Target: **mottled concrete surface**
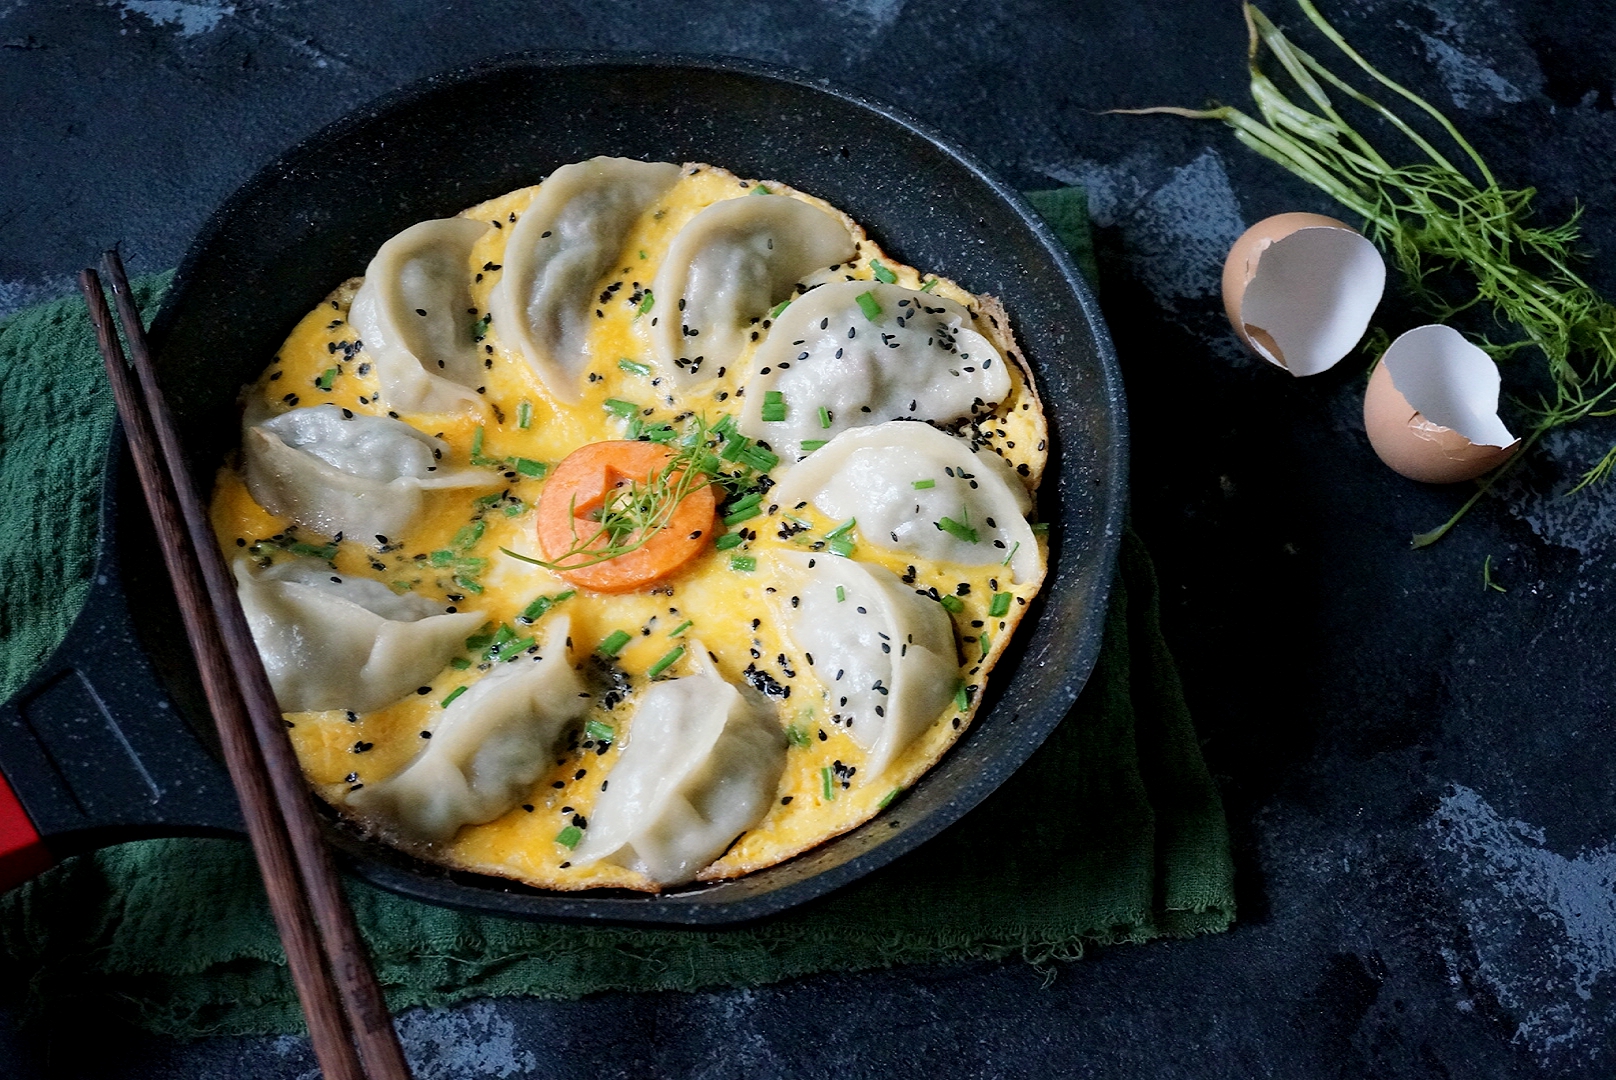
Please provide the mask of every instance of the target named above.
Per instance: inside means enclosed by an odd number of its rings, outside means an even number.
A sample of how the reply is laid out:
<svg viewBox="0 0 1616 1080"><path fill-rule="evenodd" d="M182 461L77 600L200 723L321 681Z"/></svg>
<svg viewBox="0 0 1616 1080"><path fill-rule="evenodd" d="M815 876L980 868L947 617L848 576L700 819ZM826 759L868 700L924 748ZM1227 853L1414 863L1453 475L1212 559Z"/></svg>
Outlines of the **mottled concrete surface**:
<svg viewBox="0 0 1616 1080"><path fill-rule="evenodd" d="M0 310L67 292L73 272L107 244L121 242L137 271L172 265L213 204L284 146L363 101L420 75L519 48L652 49L747 56L795 66L888 99L954 135L1019 186L1088 185L1099 230L1106 305L1132 395L1136 523L1161 562L1168 630L1237 836L1242 912L1234 932L1209 939L1101 951L1061 969L1052 985L1017 962L820 977L745 992L601 997L567 1004L501 1000L400 1018L419 1077L1147 1076L1152 1077L1607 1077L1616 1066L1616 733L1612 725L1615 487L1566 499L1571 480L1616 437L1611 421L1550 438L1530 466L1435 550L1409 552L1408 535L1444 520L1463 493L1402 482L1373 460L1361 426L1362 359L1302 383L1252 361L1236 347L1217 302L1217 267L1246 223L1278 211L1332 206L1209 124L1096 115L1105 106L1244 100L1244 31L1234 5L885 0L522 4L0 0ZM1507 184L1535 184L1549 219L1582 203L1590 250L1616 253L1616 33L1607 10L1540 0L1328 0L1324 8L1367 54L1454 115ZM312 1060L300 1039L215 1040L186 1045L140 1036L41 1041L0 1033L0 1072L17 1077L312 1077ZM1395 295L1376 320L1394 333L1419 321ZM1609 258L1591 263L1592 279L1616 291ZM1481 587L1486 556L1504 593ZM1270 12L1295 26L1295 11L1274 0Z"/></svg>

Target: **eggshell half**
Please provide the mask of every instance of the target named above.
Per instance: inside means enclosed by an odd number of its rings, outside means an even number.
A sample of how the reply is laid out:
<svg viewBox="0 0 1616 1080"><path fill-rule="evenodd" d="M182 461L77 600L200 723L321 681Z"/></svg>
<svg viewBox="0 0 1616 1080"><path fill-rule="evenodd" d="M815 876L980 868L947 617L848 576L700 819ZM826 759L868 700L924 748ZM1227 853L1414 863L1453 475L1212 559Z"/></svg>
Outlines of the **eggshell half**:
<svg viewBox="0 0 1616 1080"><path fill-rule="evenodd" d="M1222 289L1226 312L1237 334L1256 354L1299 377L1329 370L1362 339L1383 293L1386 273L1383 259L1373 244L1345 223L1327 216L1296 212L1272 216L1253 225L1233 244L1223 268Z"/></svg>
<svg viewBox="0 0 1616 1080"><path fill-rule="evenodd" d="M1408 331L1391 344L1372 375L1364 398L1364 423L1373 449L1389 467L1408 478L1431 483L1448 483L1476 478L1503 463L1519 443L1496 414L1501 380L1495 363L1454 329L1439 325L1427 325Z"/></svg>

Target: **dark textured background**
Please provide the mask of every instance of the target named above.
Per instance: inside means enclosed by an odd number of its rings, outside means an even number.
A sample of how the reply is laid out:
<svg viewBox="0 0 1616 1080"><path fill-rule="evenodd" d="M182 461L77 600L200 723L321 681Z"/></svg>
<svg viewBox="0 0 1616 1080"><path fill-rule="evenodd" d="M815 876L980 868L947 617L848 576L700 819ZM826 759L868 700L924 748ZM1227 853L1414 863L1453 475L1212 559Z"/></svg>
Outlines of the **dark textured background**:
<svg viewBox="0 0 1616 1080"><path fill-rule="evenodd" d="M1409 552L1408 535L1444 520L1463 493L1403 482L1372 458L1361 425L1362 358L1303 382L1245 358L1227 330L1215 290L1223 252L1245 225L1273 212L1332 206L1209 124L1096 115L1105 106L1244 100L1244 30L1235 4L772 0L737 3L342 3L337 0L0 0L0 312L70 291L72 272L118 241L136 272L173 265L210 209L264 161L349 108L423 74L523 48L652 49L745 56L797 67L888 100L946 131L1019 186L1088 185L1099 230L1104 301L1132 398L1135 521L1161 564L1168 630L1236 834L1242 921L1223 937L1105 950L1060 968L1052 984L1019 962L811 978L746 992L605 996L568 1004L505 1000L403 1015L400 1026L420 1077L1131 1076L1166 1077L1608 1077L1616 1006L1616 736L1611 723L1616 487L1563 499L1569 480L1616 437L1616 424L1554 437L1500 500L1488 501L1435 550ZM1508 185L1536 184L1546 219L1583 203L1589 248L1616 254L1615 33L1609 7L1534 0L1330 0L1325 11L1372 59L1452 113ZM314 1066L302 1039L171 1041L112 1034L45 1044L0 1027L0 1073L17 1077L310 1077ZM1377 320L1394 334L1420 321L1393 295ZM1616 269L1596 258L1591 278L1616 292ZM1481 565L1488 554L1505 594L1483 589ZM1296 10L1272 0L1269 13L1296 28Z"/></svg>

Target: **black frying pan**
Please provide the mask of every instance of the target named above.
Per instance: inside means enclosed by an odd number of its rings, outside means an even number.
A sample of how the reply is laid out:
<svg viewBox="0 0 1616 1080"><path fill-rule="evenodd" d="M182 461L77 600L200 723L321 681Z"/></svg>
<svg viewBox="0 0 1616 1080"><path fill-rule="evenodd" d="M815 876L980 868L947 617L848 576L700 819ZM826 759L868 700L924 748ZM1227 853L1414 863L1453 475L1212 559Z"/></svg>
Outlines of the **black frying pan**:
<svg viewBox="0 0 1616 1080"><path fill-rule="evenodd" d="M606 55L543 55L502 60L416 83L321 131L262 170L217 211L188 252L152 332L152 348L203 490L238 437L236 397L294 325L340 280L360 273L379 245L401 229L537 181L559 165L597 155L715 163L744 176L777 177L852 214L894 257L1002 298L1040 386L1051 423L1052 453L1038 512L1051 526L1051 574L993 679L977 720L943 761L874 821L781 865L729 882L652 895L607 891L554 893L431 866L359 837L333 818L329 831L355 873L383 887L434 903L526 917L696 924L730 923L778 912L858 878L935 835L980 802L1029 757L1071 707L1096 658L1125 502L1126 432L1120 376L1096 303L1049 230L1016 194L947 140L890 108L798 75L742 61ZM0 787L0 876L19 880L54 858L138 836L240 832L239 814L222 767L168 584L121 439L113 439L104 501L101 563L84 613L53 660L0 714L0 766L17 799Z"/></svg>

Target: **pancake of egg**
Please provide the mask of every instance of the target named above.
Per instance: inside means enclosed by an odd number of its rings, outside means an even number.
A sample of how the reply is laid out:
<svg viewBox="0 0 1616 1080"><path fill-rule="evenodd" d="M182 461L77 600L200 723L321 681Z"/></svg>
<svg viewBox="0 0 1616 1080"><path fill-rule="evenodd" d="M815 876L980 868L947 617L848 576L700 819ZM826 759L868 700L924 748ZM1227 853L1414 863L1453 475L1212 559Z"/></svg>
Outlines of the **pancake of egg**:
<svg viewBox="0 0 1616 1080"><path fill-rule="evenodd" d="M447 843L422 843L383 833L383 839L435 863L562 890L611 886L654 891L655 883L606 861L575 868L568 858L625 741L632 739L634 709L649 670L678 649L699 640L727 681L753 683L777 706L791 746L772 809L699 877L725 879L775 864L869 820L930 768L970 723L991 671L1040 584L1048 550L1041 550L1038 577L1012 583L1007 566L952 566L860 544L854 557L884 566L916 589L946 598L958 645L959 685L952 704L875 779L858 774L867 754L831 717L828 693L780 623L790 610L772 574L771 550L804 550L804 542L835 527L809 507L789 510L812 529L783 539L779 509L764 499L765 514L737 526L749 540L743 548L705 551L676 575L649 589L612 596L575 588L550 571L501 554L501 547L540 558L533 522L546 471L583 444L631 437L622 402L636 404L641 424L681 423L694 413L711 424L740 411L738 397L754 344L727 369L677 395L658 375L647 331L656 306L645 299L661 255L689 218L716 201L747 196L759 186L713 166L693 165L632 230L617 265L598 284L586 379L577 405L556 401L496 325L483 327L486 414L393 414L449 444L446 461L484 460L515 465L489 469L486 488L427 493L428 509L412 532L372 545L308 535L254 503L237 469L220 470L211 510L225 552L271 558L277 548L327 557L338 574L368 576L486 618L482 632L468 639L466 652L415 694L375 712L287 713L293 745L318 794L344 812L348 793L397 773L424 748L448 698L477 679L491 637L542 638L545 619L570 616L572 659L595 694L589 711L521 805L494 821L464 827ZM972 311L973 327L1010 359L1011 392L965 434L1006 458L1033 491L1046 461L1046 421L1001 307L942 278L894 262L841 211L775 181L762 182L770 193L802 199L839 217L859 243L854 260L812 280L887 280L957 301ZM364 351L345 317L362 278L347 281L299 323L247 395L249 407L274 413L327 402L358 413L389 414ZM475 321L486 313L511 228L539 190L536 185L482 203L461 215L491 223L469 259ZM691 673L691 657L683 654L660 673L665 679ZM596 651L616 635L629 637L610 659ZM1009 594L1008 610L990 614L1000 594Z"/></svg>

